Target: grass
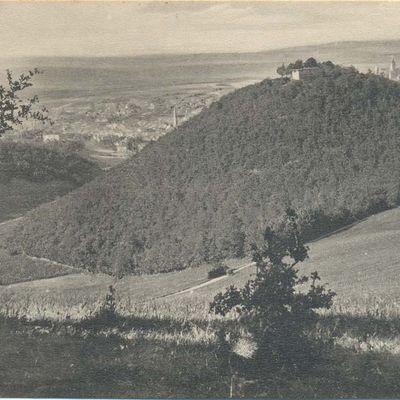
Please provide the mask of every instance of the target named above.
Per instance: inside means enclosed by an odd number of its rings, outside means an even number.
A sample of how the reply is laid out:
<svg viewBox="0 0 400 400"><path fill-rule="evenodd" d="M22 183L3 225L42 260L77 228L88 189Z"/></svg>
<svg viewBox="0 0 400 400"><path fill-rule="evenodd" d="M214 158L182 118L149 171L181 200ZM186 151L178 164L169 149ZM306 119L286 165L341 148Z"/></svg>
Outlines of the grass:
<svg viewBox="0 0 400 400"><path fill-rule="evenodd" d="M208 265L195 269L158 275L129 277L116 281L105 275L76 274L0 287L0 339L4 344L0 361L0 396L123 397L228 397L231 374L223 367L218 350L217 331L222 325L237 324L234 314L225 319L208 313L208 305L213 295L231 284L243 285L255 271L251 267L194 291L172 296L164 296L207 280ZM316 334L333 336L334 344L325 361L313 372L291 378L277 372L254 379L242 372L234 378L234 395L249 397L288 397L299 398L322 397L400 397L400 294L397 288L397 246L400 229L400 211L396 209L372 217L346 230L311 244L310 259L301 267L304 272L319 271L322 277L338 294L332 309L321 314ZM109 284L116 286L116 320L112 323L97 319ZM229 266L234 267L246 261L230 261Z"/></svg>
<svg viewBox="0 0 400 400"><path fill-rule="evenodd" d="M44 329L20 327L17 321L6 326L2 324L0 328L0 337L9 336L10 331L16 332L3 350L0 362L0 392L2 396L57 397L129 397L192 396L197 397L206 394L210 397L216 395L220 397L226 395L226 387L218 380L215 356L212 347L198 344L182 344L178 347L173 343L139 337L135 340L126 340L112 336L94 336L86 338L72 334L43 333Z"/></svg>
<svg viewBox="0 0 400 400"><path fill-rule="evenodd" d="M398 288L398 278L400 271L400 259L398 249L398 245L400 238L400 208L391 210L374 215L344 231L314 242L310 246L310 259L303 265L302 270L306 273L317 270L324 281L329 283L330 287L343 297L350 298L359 298L365 295L384 296L389 295L395 297L400 296Z"/></svg>
<svg viewBox="0 0 400 400"><path fill-rule="evenodd" d="M1 396L65 397L228 397L230 373L223 365L215 333L219 327L229 321L209 315L206 308L200 309L186 303L186 309L180 305L161 300L156 304L143 305L128 316L119 316L115 323L97 323L95 312L91 318L78 321L52 321L48 319L26 322L14 318L0 319L0 335L3 345L0 363L0 392ZM389 347L372 347L374 342L390 343L391 338L399 337L400 319L381 315L377 318L361 317L363 313L360 309L357 317L332 313L322 318L320 330L335 331L336 338L333 350L327 354L327 358L311 373L290 377L279 372L252 379L249 370L236 376L234 384L234 395L249 397L288 397L299 398L322 397L398 397L400 393L400 355ZM124 313L123 305L119 304L119 312Z"/></svg>
<svg viewBox="0 0 400 400"><path fill-rule="evenodd" d="M76 274L78 270L74 268L65 267L58 265L52 265L50 266L46 263L30 259L22 255L10 256L6 250L0 249L0 285L7 285L25 281L45 279L72 274Z"/></svg>

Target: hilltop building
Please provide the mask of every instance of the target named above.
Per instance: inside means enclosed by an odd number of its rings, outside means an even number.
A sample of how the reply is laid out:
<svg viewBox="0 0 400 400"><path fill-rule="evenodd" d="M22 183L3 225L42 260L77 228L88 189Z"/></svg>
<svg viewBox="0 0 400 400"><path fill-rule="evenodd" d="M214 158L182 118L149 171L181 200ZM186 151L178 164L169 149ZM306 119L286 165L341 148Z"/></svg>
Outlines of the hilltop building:
<svg viewBox="0 0 400 400"><path fill-rule="evenodd" d="M291 74L292 80L307 80L313 78L319 72L320 68L318 67L305 67L307 68L296 69L292 70Z"/></svg>

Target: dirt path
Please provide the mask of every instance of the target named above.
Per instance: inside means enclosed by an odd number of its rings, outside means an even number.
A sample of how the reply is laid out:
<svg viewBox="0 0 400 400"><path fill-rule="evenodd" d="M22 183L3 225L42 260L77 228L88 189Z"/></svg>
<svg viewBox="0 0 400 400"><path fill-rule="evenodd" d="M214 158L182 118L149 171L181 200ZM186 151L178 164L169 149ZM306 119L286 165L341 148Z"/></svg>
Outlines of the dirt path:
<svg viewBox="0 0 400 400"><path fill-rule="evenodd" d="M167 298L187 293L191 293L194 291L212 284L227 278L232 275L227 274L216 278L214 278L200 284L195 285L185 289L156 298L156 299L163 298ZM252 262L244 265L233 270L232 270L234 275L235 274L240 271L244 269L256 265L254 264L256 263Z"/></svg>
<svg viewBox="0 0 400 400"><path fill-rule="evenodd" d="M17 217L17 218L4 221L0 223L0 227L4 226L9 225L16 222L17 221L22 219L23 217L22 215L21 217Z"/></svg>
<svg viewBox="0 0 400 400"><path fill-rule="evenodd" d="M24 255L24 256L34 261L41 261L46 262L50 264L55 266L59 266L72 269L77 270L77 273L79 273L79 269L70 265L57 262L46 258L40 257L36 257L25 254Z"/></svg>

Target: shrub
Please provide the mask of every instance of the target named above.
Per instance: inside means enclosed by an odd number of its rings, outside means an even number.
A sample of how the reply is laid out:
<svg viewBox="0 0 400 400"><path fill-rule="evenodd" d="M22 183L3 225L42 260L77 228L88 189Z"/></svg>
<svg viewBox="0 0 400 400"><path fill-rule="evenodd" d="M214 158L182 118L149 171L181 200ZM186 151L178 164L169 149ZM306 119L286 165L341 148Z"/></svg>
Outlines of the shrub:
<svg viewBox="0 0 400 400"><path fill-rule="evenodd" d="M254 359L258 366L258 372L269 370L273 371L280 370L295 372L312 368L321 357L325 348L325 342L320 339L316 339L312 334L316 326L318 319L317 309L330 308L335 293L318 284L319 277L317 272L312 273L310 277L304 276L298 276L298 271L295 267L298 263L304 261L308 256L308 249L304 244L298 232L297 215L293 210L287 210L287 222L283 232L278 234L268 227L264 235L264 242L261 248L254 247L253 259L256 263L257 273L254 280L249 280L243 289L238 289L232 285L225 293L219 293L214 299L209 309L217 314L224 315L233 310L239 313L240 319L256 344ZM312 282L307 292L304 286L308 281Z"/></svg>
<svg viewBox="0 0 400 400"><path fill-rule="evenodd" d="M118 314L116 310L116 290L111 284L109 287L109 291L106 295L104 300L99 310L95 314L84 320L80 324L82 328L91 329L100 329L115 326L118 322Z"/></svg>
<svg viewBox="0 0 400 400"><path fill-rule="evenodd" d="M214 265L210 271L208 273L208 279L212 279L225 275L230 271L229 267L222 263L216 263L218 264L214 264Z"/></svg>

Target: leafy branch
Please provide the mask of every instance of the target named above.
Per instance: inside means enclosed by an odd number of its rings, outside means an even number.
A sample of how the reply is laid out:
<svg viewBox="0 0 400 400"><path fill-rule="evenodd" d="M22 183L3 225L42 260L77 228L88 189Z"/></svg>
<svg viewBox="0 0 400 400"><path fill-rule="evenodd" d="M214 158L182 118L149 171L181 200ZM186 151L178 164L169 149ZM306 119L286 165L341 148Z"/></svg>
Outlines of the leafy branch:
<svg viewBox="0 0 400 400"><path fill-rule="evenodd" d="M52 125L52 122L48 115L48 111L46 107L43 107L38 111L35 106L39 101L38 96L35 95L32 97L24 99L20 97L20 92L32 86L32 77L43 72L36 68L25 73L22 73L18 78L14 78L11 71L7 70L7 85L0 85L0 137L5 133L14 129L16 125L21 125L23 121L31 119L39 121L43 123L50 122Z"/></svg>

